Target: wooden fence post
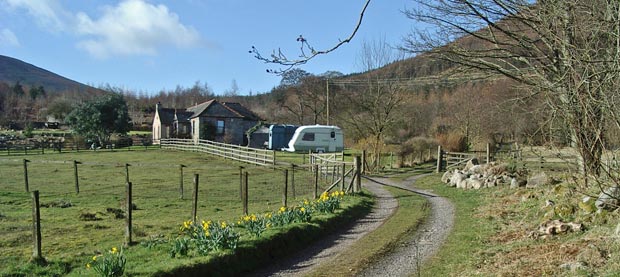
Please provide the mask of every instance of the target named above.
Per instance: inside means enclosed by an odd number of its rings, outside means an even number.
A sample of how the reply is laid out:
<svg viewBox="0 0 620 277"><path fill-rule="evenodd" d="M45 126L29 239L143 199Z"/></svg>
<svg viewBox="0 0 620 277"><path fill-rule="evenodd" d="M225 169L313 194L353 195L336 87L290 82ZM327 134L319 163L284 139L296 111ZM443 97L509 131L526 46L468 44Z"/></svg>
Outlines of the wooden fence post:
<svg viewBox="0 0 620 277"><path fill-rule="evenodd" d="M248 173L247 170L244 174L243 188L242 192L243 206L243 211L244 215L247 215L248 213L248 197L249 199L248 190Z"/></svg>
<svg viewBox="0 0 620 277"><path fill-rule="evenodd" d="M132 212L133 208L132 197L132 183L127 181L126 186L126 213L127 211L126 220L125 245L129 246L133 243L132 238Z"/></svg>
<svg viewBox="0 0 620 277"><path fill-rule="evenodd" d="M240 200L243 201L243 171L244 167L243 166L239 166L239 181L240 187L239 185Z"/></svg>
<svg viewBox="0 0 620 277"><path fill-rule="evenodd" d="M442 169L443 157L441 145L439 145L438 148L437 160L436 171L437 173L441 172Z"/></svg>
<svg viewBox="0 0 620 277"><path fill-rule="evenodd" d="M341 179L340 190L343 191L344 191L345 187L345 177L346 165L343 161L342 166Z"/></svg>
<svg viewBox="0 0 620 277"><path fill-rule="evenodd" d="M355 173L354 178L356 178L356 179L353 191L355 193L357 193L361 191L361 176L363 169L364 166L359 156L355 156L354 158L355 168Z"/></svg>
<svg viewBox="0 0 620 277"><path fill-rule="evenodd" d="M180 199L184 199L184 179L183 168L186 167L185 165L181 164L179 166L180 173L179 180L179 187Z"/></svg>
<svg viewBox="0 0 620 277"><path fill-rule="evenodd" d="M27 163L30 162L29 160L25 159L23 159L24 177L25 187L25 191L28 192L29 192L29 188L28 173Z"/></svg>
<svg viewBox="0 0 620 277"><path fill-rule="evenodd" d="M318 186L319 180L319 169L318 165L315 164L313 167L314 171L314 184L313 199L317 199L318 197L318 190L319 184Z"/></svg>
<svg viewBox="0 0 620 277"><path fill-rule="evenodd" d="M131 182L129 180L129 168L130 164L126 163L125 166L126 179L126 183L127 183Z"/></svg>
<svg viewBox="0 0 620 277"><path fill-rule="evenodd" d="M41 246L41 241L42 241L41 237L40 214L39 196L39 192L40 191L36 190L31 193L32 194L33 204L32 214L33 220L33 254L31 260L36 263L41 264L45 262L45 260L42 255Z"/></svg>
<svg viewBox="0 0 620 277"><path fill-rule="evenodd" d="M198 194L199 174L194 174L194 185L193 198L192 215L192 219L195 223L197 219L197 210Z"/></svg>
<svg viewBox="0 0 620 277"><path fill-rule="evenodd" d="M362 151L361 162L361 168L359 172L363 174L365 174L366 164L366 154L367 156L366 150L364 150Z"/></svg>
<svg viewBox="0 0 620 277"><path fill-rule="evenodd" d="M74 167L74 174L75 186L76 194L79 194L79 186L78 169L78 164L82 164L76 160L73 161Z"/></svg>
<svg viewBox="0 0 620 277"><path fill-rule="evenodd" d="M488 164L490 161L490 143L487 143L486 146L486 163Z"/></svg>
<svg viewBox="0 0 620 277"><path fill-rule="evenodd" d="M296 199L295 182L295 166L293 163L291 166L291 190L293 199Z"/></svg>
<svg viewBox="0 0 620 277"><path fill-rule="evenodd" d="M282 205L285 207L287 207L287 201L288 183L288 171L286 168L284 171L284 182L282 200Z"/></svg>

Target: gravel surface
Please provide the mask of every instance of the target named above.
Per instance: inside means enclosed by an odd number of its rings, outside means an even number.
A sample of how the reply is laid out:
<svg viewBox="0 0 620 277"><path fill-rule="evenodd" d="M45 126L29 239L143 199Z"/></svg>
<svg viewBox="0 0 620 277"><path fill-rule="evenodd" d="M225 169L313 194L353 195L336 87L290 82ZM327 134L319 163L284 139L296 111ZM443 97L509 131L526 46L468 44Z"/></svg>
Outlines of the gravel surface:
<svg viewBox="0 0 620 277"><path fill-rule="evenodd" d="M451 203L445 199L424 191L413 188L413 182L422 175L412 177L401 183L385 178L377 178L364 180L363 187L375 195L376 201L373 210L365 217L356 221L353 225L316 242L298 253L286 259L282 259L268 267L256 271L251 276L302 276L312 270L324 261L331 259L365 235L379 227L394 212L399 204L383 186L388 185L402 188L417 193L428 198L431 205L431 214L428 219L412 237L404 240L400 246L378 260L361 273L361 276L406 276L415 273L418 264L422 262L435 253L450 231L454 217L454 209Z"/></svg>
<svg viewBox="0 0 620 277"><path fill-rule="evenodd" d="M374 180L382 183L416 192L429 200L431 207L431 212L429 217L420 227L413 236L402 241L400 245L368 267L357 276L409 276L414 274L422 263L435 254L447 237L452 228L454 220L454 206L446 199L426 191L414 188L415 179L422 176L415 176L406 180L402 183L398 183L388 179L379 178Z"/></svg>

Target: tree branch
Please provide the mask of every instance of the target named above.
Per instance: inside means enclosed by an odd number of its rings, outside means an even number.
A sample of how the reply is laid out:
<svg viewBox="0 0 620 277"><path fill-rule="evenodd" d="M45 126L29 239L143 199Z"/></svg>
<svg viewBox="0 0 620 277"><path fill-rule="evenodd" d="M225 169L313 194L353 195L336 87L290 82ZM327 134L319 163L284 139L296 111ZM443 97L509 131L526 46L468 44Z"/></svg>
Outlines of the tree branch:
<svg viewBox="0 0 620 277"><path fill-rule="evenodd" d="M299 55L300 59L290 59L286 57L279 47L277 51L273 50L269 58L263 56L255 46L252 46L248 52L254 55L255 58L269 64L276 64L284 66L284 69L267 69L267 73L274 73L280 75L296 66L305 64L316 56L327 54L334 51L346 43L348 43L354 38L362 23L365 12L371 0L366 0L366 1L360 13L358 21L349 37L343 40L339 40L339 42L329 49L317 51L314 47L312 47L306 39L301 35L296 39L300 44L300 50L301 54ZM309 54L305 52L309 50Z"/></svg>

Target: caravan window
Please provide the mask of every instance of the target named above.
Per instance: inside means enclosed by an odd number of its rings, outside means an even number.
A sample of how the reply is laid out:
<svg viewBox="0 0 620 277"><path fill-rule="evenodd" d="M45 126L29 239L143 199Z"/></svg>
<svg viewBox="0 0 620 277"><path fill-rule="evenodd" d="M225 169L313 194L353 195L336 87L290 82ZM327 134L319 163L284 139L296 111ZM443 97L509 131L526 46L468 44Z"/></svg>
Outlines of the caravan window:
<svg viewBox="0 0 620 277"><path fill-rule="evenodd" d="M330 134L331 139L332 138L335 138L335 133L333 130Z"/></svg>
<svg viewBox="0 0 620 277"><path fill-rule="evenodd" d="M304 133L303 138L302 136L302 141L314 141L315 139L315 134L313 133Z"/></svg>

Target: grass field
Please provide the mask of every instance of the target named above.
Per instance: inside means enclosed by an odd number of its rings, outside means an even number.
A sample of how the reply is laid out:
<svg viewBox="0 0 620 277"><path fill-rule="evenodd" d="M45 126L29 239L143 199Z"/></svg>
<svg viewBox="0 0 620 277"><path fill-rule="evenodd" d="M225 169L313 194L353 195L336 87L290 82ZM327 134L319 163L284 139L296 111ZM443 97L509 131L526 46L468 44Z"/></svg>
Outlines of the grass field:
<svg viewBox="0 0 620 277"><path fill-rule="evenodd" d="M153 242L176 234L182 222L191 218L192 206L193 175L199 173L198 219L235 222L242 214L239 187L239 166L243 165L249 176L249 212L276 211L281 205L284 176L282 170L258 167L226 161L199 153L154 150L146 151L88 152L0 157L0 247L3 251L0 255L0 275L84 274L83 266L93 254L122 245L124 238L124 221L123 217L125 193L125 164L129 164L129 178L133 185L133 201L136 206L133 212L133 239L140 243ZM37 267L27 262L32 254L31 214L32 204L31 195L25 192L23 158L27 158L29 189L40 191L42 242L43 256L51 263L45 267ZM184 262L167 258L164 263L158 255L167 256L165 252L154 254L145 248L134 247L128 253L128 260L139 260L141 263L128 263L128 271L138 275L173 267ZM294 190L289 180L288 205L294 205L306 198L311 198L314 190L313 175L309 171L296 170ZM185 199L179 199L180 164L185 165L183 178ZM75 191L73 160L78 160L79 194ZM327 183L322 181L321 187L325 187Z"/></svg>

